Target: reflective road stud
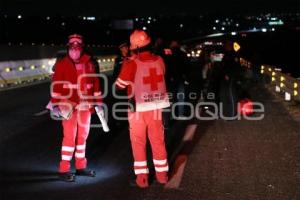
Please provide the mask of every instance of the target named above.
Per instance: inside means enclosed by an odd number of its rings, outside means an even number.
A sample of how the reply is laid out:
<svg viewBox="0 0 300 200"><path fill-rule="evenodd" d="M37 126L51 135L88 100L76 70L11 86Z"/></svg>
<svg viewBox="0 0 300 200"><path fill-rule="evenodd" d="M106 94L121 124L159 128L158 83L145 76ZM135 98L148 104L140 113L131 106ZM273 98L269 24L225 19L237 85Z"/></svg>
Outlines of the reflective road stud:
<svg viewBox="0 0 300 200"><path fill-rule="evenodd" d="M285 92L285 101L291 101L291 94L287 92Z"/></svg>

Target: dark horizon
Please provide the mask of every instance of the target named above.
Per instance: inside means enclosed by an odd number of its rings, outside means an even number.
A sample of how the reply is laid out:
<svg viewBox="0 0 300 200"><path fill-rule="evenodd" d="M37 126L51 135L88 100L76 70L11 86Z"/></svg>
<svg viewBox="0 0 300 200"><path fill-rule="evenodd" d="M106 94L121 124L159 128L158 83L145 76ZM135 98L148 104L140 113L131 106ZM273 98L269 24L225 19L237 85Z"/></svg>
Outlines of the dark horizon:
<svg viewBox="0 0 300 200"><path fill-rule="evenodd" d="M300 12L300 5L298 0L286 0L283 2L276 2L268 0L262 1L255 0L249 1L239 1L235 0L225 1L207 1L205 2L188 0L183 2L173 2L169 0L162 2L156 0L141 2L142 1L120 2L111 1L101 2L94 2L90 0L59 1L57 0L47 1L27 0L0 0L0 13L9 14L39 15L43 16L46 15L63 15L68 16L87 15L115 17L151 15L178 15L182 14L197 15L233 15L248 14L271 13Z"/></svg>

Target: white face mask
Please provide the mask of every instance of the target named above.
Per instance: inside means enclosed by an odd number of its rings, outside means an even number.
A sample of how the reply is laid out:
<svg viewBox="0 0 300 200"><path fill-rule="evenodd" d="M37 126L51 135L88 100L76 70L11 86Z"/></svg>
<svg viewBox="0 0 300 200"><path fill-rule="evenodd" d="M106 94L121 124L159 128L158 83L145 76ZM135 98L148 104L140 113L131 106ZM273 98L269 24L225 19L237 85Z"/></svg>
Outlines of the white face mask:
<svg viewBox="0 0 300 200"><path fill-rule="evenodd" d="M78 61L80 58L81 54L81 50L77 49L70 49L68 53L69 53L70 58L74 61Z"/></svg>

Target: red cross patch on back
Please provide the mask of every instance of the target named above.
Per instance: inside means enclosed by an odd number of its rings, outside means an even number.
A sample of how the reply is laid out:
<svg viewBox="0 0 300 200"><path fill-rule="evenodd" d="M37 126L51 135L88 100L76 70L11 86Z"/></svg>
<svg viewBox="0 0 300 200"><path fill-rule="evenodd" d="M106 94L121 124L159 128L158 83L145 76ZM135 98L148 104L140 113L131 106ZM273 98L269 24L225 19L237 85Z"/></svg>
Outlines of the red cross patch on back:
<svg viewBox="0 0 300 200"><path fill-rule="evenodd" d="M163 75L159 74L157 74L156 68L150 68L149 71L149 76L143 77L143 83L146 84L150 84L151 90L151 91L155 91L158 90L158 84L163 81Z"/></svg>

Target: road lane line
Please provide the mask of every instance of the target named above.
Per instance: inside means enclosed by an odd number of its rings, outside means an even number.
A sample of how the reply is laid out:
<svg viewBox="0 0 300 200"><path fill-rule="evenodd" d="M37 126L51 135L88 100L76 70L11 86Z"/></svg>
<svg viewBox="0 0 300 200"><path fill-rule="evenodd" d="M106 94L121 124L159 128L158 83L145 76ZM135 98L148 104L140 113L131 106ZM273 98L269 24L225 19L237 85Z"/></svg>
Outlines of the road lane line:
<svg viewBox="0 0 300 200"><path fill-rule="evenodd" d="M185 153L179 153L176 158L174 163L172 171L170 175L170 179L168 183L165 186L166 189L178 189L180 185L188 159L188 155ZM184 136L178 149L177 152L183 152L184 148L188 148L187 147L193 139L198 126L197 124L194 124L187 126Z"/></svg>

